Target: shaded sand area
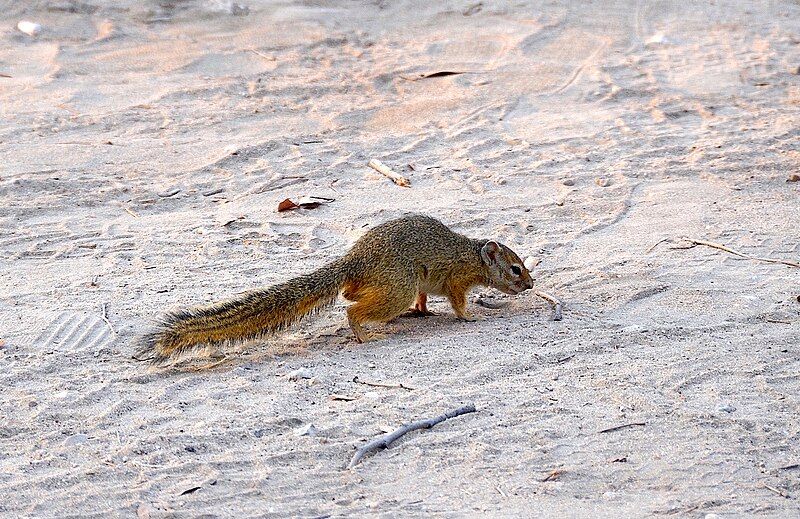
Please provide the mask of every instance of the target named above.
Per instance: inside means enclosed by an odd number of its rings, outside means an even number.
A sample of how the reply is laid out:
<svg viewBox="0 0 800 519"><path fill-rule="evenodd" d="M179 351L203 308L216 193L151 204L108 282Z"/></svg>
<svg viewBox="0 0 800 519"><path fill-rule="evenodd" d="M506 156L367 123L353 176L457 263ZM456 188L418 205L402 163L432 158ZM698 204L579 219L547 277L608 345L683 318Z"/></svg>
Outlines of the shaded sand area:
<svg viewBox="0 0 800 519"><path fill-rule="evenodd" d="M23 517L99 517L468 516L482 512L505 516L794 516L800 508L800 268L747 260L707 246L687 247L681 236L720 243L748 255L800 260L800 183L786 181L800 170L800 4L791 1L690 3L684 2L285 2L41 0L3 3L0 19L0 515ZM336 257L367 228L410 211L433 214L464 234L496 238L541 261L534 274L538 287L565 300L564 321L552 322L548 304L530 293L512 299L499 311L473 306L482 322L458 323L444 300L432 300L436 318L395 321L383 327L389 340L357 346L342 327L344 302L272 340L244 346L216 368L195 371L207 358L173 370L153 371L130 359L135 338L161 310L207 302L309 271ZM412 434L348 471L342 468L366 440L414 419L432 417L469 402L479 411ZM279 201L307 195L336 199L317 209L276 213ZM412 188L400 188L365 165L375 157L411 179ZM43 25L35 39L14 29L23 18ZM290 381L285 375L302 367L314 378ZM402 383L414 390L366 385L359 381Z"/></svg>

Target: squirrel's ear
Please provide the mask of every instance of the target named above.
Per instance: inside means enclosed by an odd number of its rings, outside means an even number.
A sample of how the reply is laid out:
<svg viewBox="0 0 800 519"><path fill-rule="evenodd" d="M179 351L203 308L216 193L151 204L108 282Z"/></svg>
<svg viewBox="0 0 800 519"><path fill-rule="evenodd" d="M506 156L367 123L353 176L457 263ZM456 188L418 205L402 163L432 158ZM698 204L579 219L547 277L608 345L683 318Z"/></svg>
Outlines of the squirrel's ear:
<svg viewBox="0 0 800 519"><path fill-rule="evenodd" d="M489 241L481 248L481 255L483 260L487 265L491 265L497 263L497 256L500 250L500 247L498 243L494 241Z"/></svg>

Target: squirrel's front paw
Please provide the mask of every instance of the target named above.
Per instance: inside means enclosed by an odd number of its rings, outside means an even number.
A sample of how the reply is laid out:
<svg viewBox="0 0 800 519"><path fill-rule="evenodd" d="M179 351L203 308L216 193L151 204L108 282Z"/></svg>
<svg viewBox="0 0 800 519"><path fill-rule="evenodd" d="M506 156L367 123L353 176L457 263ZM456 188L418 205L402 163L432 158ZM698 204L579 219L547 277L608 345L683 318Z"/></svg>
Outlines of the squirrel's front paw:
<svg viewBox="0 0 800 519"><path fill-rule="evenodd" d="M463 314L465 315L461 315L457 316L457 319L462 321L469 322L476 322L482 319L479 319L481 318L468 314Z"/></svg>

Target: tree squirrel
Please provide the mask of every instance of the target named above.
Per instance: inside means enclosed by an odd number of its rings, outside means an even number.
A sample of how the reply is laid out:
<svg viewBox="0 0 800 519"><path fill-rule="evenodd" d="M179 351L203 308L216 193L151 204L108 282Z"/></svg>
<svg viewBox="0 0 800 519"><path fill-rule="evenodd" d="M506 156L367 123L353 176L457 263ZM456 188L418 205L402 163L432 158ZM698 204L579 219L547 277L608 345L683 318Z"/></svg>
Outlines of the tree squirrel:
<svg viewBox="0 0 800 519"><path fill-rule="evenodd" d="M516 295L533 287L533 281L522 260L510 249L494 240L472 239L456 233L436 219L421 215L411 215L386 222L370 230L357 241L346 255L310 273L267 288L247 292L233 299L209 306L193 308L166 314L160 321L156 329L142 338L137 356L159 365L195 346L258 338L283 329L318 309L333 304L339 293L354 303L346 309L349 324L359 344L378 337L365 332L362 325L368 322L387 322L410 309L411 315L435 315L427 310L427 294L447 296L458 319L475 320L466 312L466 295L476 285L490 286L508 294Z"/></svg>

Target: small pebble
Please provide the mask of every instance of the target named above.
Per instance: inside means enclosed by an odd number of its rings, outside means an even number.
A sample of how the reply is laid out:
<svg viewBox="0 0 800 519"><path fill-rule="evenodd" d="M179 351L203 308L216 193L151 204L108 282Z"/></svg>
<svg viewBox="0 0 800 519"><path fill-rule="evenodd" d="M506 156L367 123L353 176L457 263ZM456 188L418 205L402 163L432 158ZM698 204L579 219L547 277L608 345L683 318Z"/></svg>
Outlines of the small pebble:
<svg viewBox="0 0 800 519"><path fill-rule="evenodd" d="M529 256L525 258L524 263L525 268L529 271L531 271L540 263L539 259L532 256Z"/></svg>
<svg viewBox="0 0 800 519"><path fill-rule="evenodd" d="M595 184L601 187L606 187L610 185L611 183L610 179L603 177L598 177L596 178L595 179Z"/></svg>
<svg viewBox="0 0 800 519"><path fill-rule="evenodd" d="M224 191L223 188L214 188L216 189L212 189L205 191L203 191L202 194L204 196L211 196L217 194L218 194Z"/></svg>
<svg viewBox="0 0 800 519"><path fill-rule="evenodd" d="M84 434L76 434L71 436L65 440L64 445L68 446L75 445L79 445L84 443L88 440L88 436Z"/></svg>
<svg viewBox="0 0 800 519"><path fill-rule="evenodd" d="M568 186L574 186L575 182L573 179L564 179L562 182L563 185Z"/></svg>
<svg viewBox="0 0 800 519"><path fill-rule="evenodd" d="M296 436L312 436L312 437L317 435L317 431L316 427L312 424L308 424L295 430Z"/></svg>
<svg viewBox="0 0 800 519"><path fill-rule="evenodd" d="M645 43L648 45L667 44L672 43L670 39L662 32L658 32L649 38Z"/></svg>
<svg viewBox="0 0 800 519"><path fill-rule="evenodd" d="M309 369L305 368L301 368L287 374L286 377L290 380L310 379L314 376Z"/></svg>
<svg viewBox="0 0 800 519"><path fill-rule="evenodd" d="M158 194L160 197L165 198L171 197L179 193L181 190L177 188L174 188Z"/></svg>
<svg viewBox="0 0 800 519"><path fill-rule="evenodd" d="M17 29L26 34L32 37L37 36L41 32L42 28L41 24L29 21L23 20L17 23Z"/></svg>
<svg viewBox="0 0 800 519"><path fill-rule="evenodd" d="M716 409L720 412L732 413L736 411L735 407L729 403L721 403Z"/></svg>
<svg viewBox="0 0 800 519"><path fill-rule="evenodd" d="M250 12L249 6L233 2L232 2L229 9L230 13L235 16L247 16Z"/></svg>

